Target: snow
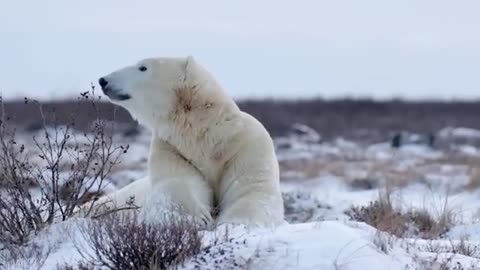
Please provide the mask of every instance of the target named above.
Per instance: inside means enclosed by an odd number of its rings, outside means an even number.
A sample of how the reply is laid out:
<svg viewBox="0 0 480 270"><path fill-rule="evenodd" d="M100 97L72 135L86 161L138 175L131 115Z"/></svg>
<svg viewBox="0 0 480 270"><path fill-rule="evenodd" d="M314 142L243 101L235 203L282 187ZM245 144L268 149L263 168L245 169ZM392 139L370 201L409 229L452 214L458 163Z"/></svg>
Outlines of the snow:
<svg viewBox="0 0 480 270"><path fill-rule="evenodd" d="M270 253L266 256L262 254L252 261L251 266L255 269L356 269L384 269L385 265L392 269L404 269L410 262L405 253L400 251L391 256L381 253L373 242L374 236L374 230L367 230L355 227L354 223L350 225L335 221L325 221L321 222L289 225L280 227L272 232L250 232L248 242L254 242L257 250L266 250ZM249 254L248 258L255 258L254 254ZM256 268L259 264L263 267ZM250 248L250 252L255 251Z"/></svg>
<svg viewBox="0 0 480 270"><path fill-rule="evenodd" d="M455 127L448 127L443 129L437 134L442 137L446 137L467 138L480 138L480 131L478 130L469 128L461 127L453 128Z"/></svg>
<svg viewBox="0 0 480 270"><path fill-rule="evenodd" d="M373 145L365 145L339 138L329 141L316 142L296 136L276 139L278 157L283 165L282 176L282 190L286 204L286 219L290 222L275 229L252 228L221 226L212 231L204 231L203 250L182 265L180 269L248 269L330 269L334 270L379 269L429 269L444 264L454 266L458 263L467 270L480 266L480 254L461 254L453 248L462 241L472 247L480 247L480 190L468 188L470 182L473 152L479 151L477 147L468 144L470 151L447 151L419 145L409 145L393 150L387 142ZM408 211L412 209L427 210L435 219L447 212L452 214L455 223L441 238L428 240L412 238L411 234L403 238L399 238L360 222L353 221L344 213L353 206L365 206L385 192L385 186L389 186L392 205L401 211ZM89 250L82 236L78 225L89 221L78 217L62 223L55 224L34 238L33 242L53 250L41 270L55 269L56 265L82 259L76 247L80 244L85 251ZM109 178L112 183L109 187L109 192L145 176L150 134L143 129L135 138L128 154L122 157L121 163ZM113 139L120 144L131 142L132 138L118 135ZM212 244L214 239L226 234L227 229L229 241ZM468 160L466 164L457 161ZM307 135L311 138L311 132L307 131ZM354 181L361 183L354 186Z"/></svg>
<svg viewBox="0 0 480 270"><path fill-rule="evenodd" d="M398 246L392 247L388 254L381 251L374 242L376 238L376 230L365 225L353 222L325 221L299 224L283 225L275 229L248 229L241 227L230 227L228 233L231 239L227 245L235 245L234 253L227 252L224 256L224 266L236 263L240 266L248 264L253 269L333 269L372 269L393 269L403 270L408 266L413 265L413 260L406 252ZM42 235L38 236L37 240L49 245L56 248L54 255L49 257L42 269L54 269L58 264L71 263L83 259L77 251L77 247L87 248L86 252L90 252L77 225L86 220L72 220L63 224L52 227ZM211 245L211 240L217 236L225 233L226 227L222 226L211 232L207 232L204 237L205 246ZM189 260L179 269L197 269L197 259L207 255L202 252ZM205 265L215 265L222 259L222 255L209 258L202 263Z"/></svg>
<svg viewBox="0 0 480 270"><path fill-rule="evenodd" d="M203 251L185 262L179 269L208 269L244 269L245 265L253 269L294 269L311 270L318 269L333 270L342 269L346 270L365 269L382 270L387 269L396 270L415 269L420 259L431 263L434 259L442 262L441 257L449 258L454 257L453 262L457 261L466 266L479 263L479 260L471 257L451 254L449 250L451 242L444 240L433 241L419 240L411 241L407 240L403 241L379 232L364 223L335 221L323 221L295 224L283 225L275 229L247 229L241 226L228 228L229 240L211 247L214 238L224 234L227 228L223 226L204 235L204 250L209 247L208 252ZM75 222L88 222L83 220L77 220L71 224L51 227L46 234L39 237L39 239L50 239L49 243L57 243L55 254L46 261L42 269L54 269L58 264L69 263L82 259L76 248L80 246L90 252L75 224ZM427 251L433 244L440 251L436 253ZM217 254L212 257L208 254ZM65 238L66 233L69 237Z"/></svg>

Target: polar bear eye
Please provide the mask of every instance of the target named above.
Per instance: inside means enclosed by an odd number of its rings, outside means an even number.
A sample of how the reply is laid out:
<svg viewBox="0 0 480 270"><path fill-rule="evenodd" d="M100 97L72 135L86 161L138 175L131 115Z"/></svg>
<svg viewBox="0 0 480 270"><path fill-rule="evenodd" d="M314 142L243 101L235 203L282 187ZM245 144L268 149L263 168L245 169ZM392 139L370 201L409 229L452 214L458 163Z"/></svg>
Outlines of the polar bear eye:
<svg viewBox="0 0 480 270"><path fill-rule="evenodd" d="M147 67L143 66L140 66L138 69L139 71L144 72L147 70Z"/></svg>

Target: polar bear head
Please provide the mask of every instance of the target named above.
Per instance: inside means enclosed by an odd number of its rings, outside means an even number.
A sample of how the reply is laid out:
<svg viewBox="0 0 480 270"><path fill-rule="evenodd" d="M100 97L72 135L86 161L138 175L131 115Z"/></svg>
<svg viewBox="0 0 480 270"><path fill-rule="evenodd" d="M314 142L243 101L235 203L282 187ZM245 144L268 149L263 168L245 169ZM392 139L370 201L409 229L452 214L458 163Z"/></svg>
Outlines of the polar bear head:
<svg viewBox="0 0 480 270"><path fill-rule="evenodd" d="M99 79L99 83L104 93L112 102L124 107L136 118L149 125L156 125L160 121L167 121L171 112L177 110L179 106L193 107L193 104L183 104L186 102L202 102L207 104L209 99L216 99L223 97L223 92L211 75L190 56L181 58L165 57L144 59L133 65L125 67L114 72Z"/></svg>

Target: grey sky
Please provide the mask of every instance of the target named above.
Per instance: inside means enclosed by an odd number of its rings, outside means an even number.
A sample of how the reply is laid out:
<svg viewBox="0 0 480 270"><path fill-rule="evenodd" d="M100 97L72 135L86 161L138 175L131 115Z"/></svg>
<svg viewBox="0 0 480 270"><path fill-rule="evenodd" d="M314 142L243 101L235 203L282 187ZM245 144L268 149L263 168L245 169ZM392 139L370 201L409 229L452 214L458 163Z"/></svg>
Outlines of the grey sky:
<svg viewBox="0 0 480 270"><path fill-rule="evenodd" d="M356 1L256 1L252 0L234 1L129 1L125 0L43 1L14 1L0 0L0 89L7 98L24 95L47 98L73 95L85 89L101 75L145 57L169 55L174 56L193 55L213 72L221 83L236 97L258 96L263 97L355 96L421 98L480 98L480 1Z"/></svg>

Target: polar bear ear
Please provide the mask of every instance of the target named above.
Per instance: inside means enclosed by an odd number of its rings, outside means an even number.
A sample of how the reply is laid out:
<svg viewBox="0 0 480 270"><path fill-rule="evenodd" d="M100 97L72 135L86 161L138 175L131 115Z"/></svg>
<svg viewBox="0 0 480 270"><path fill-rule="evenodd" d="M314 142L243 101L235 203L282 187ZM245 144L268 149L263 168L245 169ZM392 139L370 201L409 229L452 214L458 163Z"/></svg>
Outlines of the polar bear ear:
<svg viewBox="0 0 480 270"><path fill-rule="evenodd" d="M188 55L190 56L187 56L185 64L184 77L184 82L191 81L194 73L195 65L195 61L193 57L194 56Z"/></svg>

